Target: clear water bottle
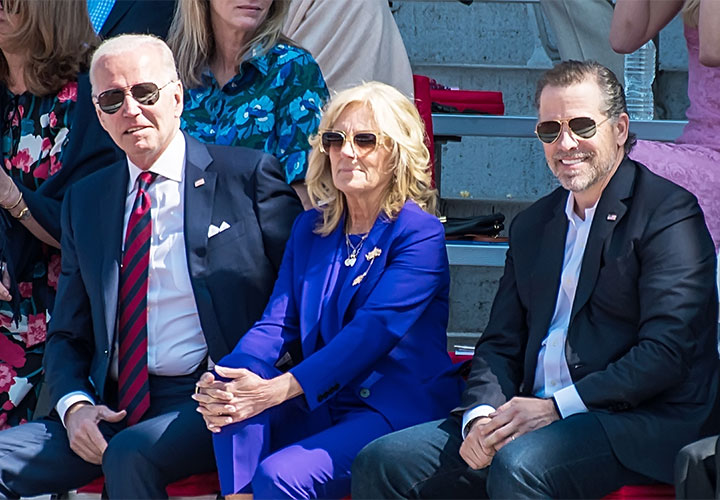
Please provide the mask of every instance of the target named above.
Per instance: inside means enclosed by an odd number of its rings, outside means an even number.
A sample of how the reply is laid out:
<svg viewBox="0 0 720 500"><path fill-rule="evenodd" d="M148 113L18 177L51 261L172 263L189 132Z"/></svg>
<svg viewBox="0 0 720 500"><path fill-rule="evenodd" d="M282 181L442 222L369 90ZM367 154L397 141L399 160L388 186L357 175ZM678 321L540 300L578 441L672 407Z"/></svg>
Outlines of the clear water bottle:
<svg viewBox="0 0 720 500"><path fill-rule="evenodd" d="M652 120L654 116L654 99L652 85L655 75L656 47L651 39L636 51L625 55L624 64L625 93L628 111L631 119Z"/></svg>

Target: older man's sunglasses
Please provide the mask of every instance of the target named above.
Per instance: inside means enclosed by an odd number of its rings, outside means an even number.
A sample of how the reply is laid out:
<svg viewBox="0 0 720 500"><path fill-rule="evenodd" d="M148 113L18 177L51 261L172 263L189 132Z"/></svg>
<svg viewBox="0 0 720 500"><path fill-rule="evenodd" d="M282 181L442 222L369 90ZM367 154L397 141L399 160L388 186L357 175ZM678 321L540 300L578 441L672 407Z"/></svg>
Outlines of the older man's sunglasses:
<svg viewBox="0 0 720 500"><path fill-rule="evenodd" d="M339 151L344 145L346 140L350 140L355 153L360 156L368 154L376 150L379 143L379 138L381 134L371 131L360 131L353 134L349 134L340 130L326 130L321 133L320 149L324 154L328 154L334 147Z"/></svg>
<svg viewBox="0 0 720 500"><path fill-rule="evenodd" d="M154 105L159 99L160 91L177 80L172 80L159 88L155 83L149 82L139 83L128 87L111 89L100 93L96 98L97 105L102 111L108 114L114 114L120 109L125 99L125 95L130 95L134 100L143 105Z"/></svg>
<svg viewBox="0 0 720 500"><path fill-rule="evenodd" d="M550 144L554 143L560 137L564 124L567 124L570 131L573 135L583 139L591 139L596 133L598 127L607 121L609 117L598 123L593 119L589 117L579 117L560 121L555 120L539 122L536 126L535 132L537 136L543 143Z"/></svg>

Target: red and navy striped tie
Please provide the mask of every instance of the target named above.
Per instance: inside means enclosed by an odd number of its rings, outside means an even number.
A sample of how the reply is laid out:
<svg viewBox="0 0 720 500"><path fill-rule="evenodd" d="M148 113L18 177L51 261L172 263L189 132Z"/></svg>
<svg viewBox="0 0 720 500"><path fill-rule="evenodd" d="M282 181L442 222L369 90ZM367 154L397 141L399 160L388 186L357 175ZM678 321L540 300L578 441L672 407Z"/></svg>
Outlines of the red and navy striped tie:
<svg viewBox="0 0 720 500"><path fill-rule="evenodd" d="M149 257L152 229L150 208L151 200L148 190L149 186L155 179L157 174L143 171L138 178L138 191L128 223L125 240L125 247L120 274L119 315L119 371L118 384L119 408L127 410L128 426L137 423L149 407L150 403L147 357L148 342L147 337L147 302Z"/></svg>

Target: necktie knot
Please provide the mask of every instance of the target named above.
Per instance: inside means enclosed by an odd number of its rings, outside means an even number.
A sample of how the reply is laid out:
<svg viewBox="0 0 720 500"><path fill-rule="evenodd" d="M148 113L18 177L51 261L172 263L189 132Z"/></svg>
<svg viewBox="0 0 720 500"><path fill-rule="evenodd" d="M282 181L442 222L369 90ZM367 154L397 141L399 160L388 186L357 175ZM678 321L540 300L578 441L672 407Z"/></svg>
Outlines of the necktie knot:
<svg viewBox="0 0 720 500"><path fill-rule="evenodd" d="M142 171L138 177L138 188L143 191L147 190L149 186L157 177L157 173L146 171Z"/></svg>

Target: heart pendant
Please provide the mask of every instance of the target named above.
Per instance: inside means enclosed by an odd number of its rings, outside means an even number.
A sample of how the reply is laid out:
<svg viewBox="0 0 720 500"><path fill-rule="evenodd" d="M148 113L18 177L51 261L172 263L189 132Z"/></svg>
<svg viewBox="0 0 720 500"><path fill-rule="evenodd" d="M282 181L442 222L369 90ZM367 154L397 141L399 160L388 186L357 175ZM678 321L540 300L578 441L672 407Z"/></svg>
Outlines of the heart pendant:
<svg viewBox="0 0 720 500"><path fill-rule="evenodd" d="M349 257L345 259L344 264L347 267L353 267L356 261L356 257Z"/></svg>

